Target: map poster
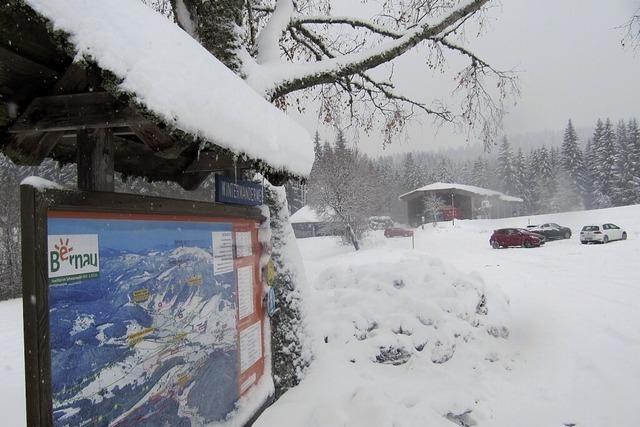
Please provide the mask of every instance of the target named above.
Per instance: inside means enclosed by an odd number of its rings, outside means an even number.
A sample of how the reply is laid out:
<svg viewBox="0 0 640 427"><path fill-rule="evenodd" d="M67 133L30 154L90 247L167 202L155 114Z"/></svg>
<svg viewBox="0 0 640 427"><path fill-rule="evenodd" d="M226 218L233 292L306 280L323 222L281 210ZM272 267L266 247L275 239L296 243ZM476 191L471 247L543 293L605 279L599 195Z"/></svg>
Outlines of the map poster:
<svg viewBox="0 0 640 427"><path fill-rule="evenodd" d="M50 212L47 220L49 272L49 306L51 361L52 418L55 426L93 425L98 426L197 426L225 419L234 408L244 384L249 384L238 369L245 364L239 352L247 352L251 361L257 361L256 345L261 347L261 332L252 330L249 338L240 335L237 322L238 304L238 286L232 251L233 219L206 220L172 216L169 220L161 215L123 215L103 213ZM254 306L243 299L244 310L254 312ZM244 277L242 281L244 287L253 278ZM249 343L241 346L242 338Z"/></svg>

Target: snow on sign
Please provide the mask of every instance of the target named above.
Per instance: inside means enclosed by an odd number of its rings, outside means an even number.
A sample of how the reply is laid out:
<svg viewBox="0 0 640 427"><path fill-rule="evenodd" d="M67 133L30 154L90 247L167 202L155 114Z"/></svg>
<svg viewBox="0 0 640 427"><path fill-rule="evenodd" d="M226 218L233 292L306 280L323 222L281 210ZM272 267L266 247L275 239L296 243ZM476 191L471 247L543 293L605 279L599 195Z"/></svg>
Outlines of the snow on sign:
<svg viewBox="0 0 640 427"><path fill-rule="evenodd" d="M38 359L50 360L50 372L43 378L27 375L28 394L47 392L35 385L41 381L49 385L50 421L42 424L59 426L88 425L133 426L144 421L145 425L200 425L218 422L241 426L245 421L236 419L238 401L264 375L264 339L262 322L266 321L259 297L262 284L257 280L260 254L258 249L250 257L234 258L232 236L239 231L248 233L257 240L258 218L236 217L215 217L215 206L189 208L183 215L173 206L170 214L146 213L139 201L134 211L108 211L109 201L104 201L105 210L74 208L57 209L55 205L35 216L41 223L26 227L26 233L35 232L31 237L24 236L26 243L40 239L47 260L48 280L37 279L36 261L27 262L25 292L35 296L36 309L25 309L25 331L34 331L25 335L26 354L44 352ZM36 329L37 312L46 313L49 325L43 336ZM63 198L72 191L47 190ZM37 400L28 399L29 411L36 411ZM224 258L214 269L218 252L223 252ZM123 196L95 194L94 198L107 197L113 199ZM193 206L192 202L170 201L182 206ZM213 212L212 216L201 216L194 212ZM167 202L154 199L154 207ZM41 339L48 343L42 351Z"/></svg>

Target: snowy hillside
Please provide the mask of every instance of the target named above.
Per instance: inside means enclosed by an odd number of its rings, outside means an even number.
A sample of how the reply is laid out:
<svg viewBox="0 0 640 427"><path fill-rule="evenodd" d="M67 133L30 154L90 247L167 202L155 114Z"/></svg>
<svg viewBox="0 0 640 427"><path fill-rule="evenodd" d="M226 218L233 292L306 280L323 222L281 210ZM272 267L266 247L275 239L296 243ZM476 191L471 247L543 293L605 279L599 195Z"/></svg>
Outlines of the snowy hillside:
<svg viewBox="0 0 640 427"><path fill-rule="evenodd" d="M329 238L299 239L312 287L308 294L310 331L315 343L316 359L303 383L288 393L259 419L258 426L441 426L470 425L493 426L637 426L635 405L640 384L640 330L640 273L634 265L640 254L640 206L512 219L444 223L416 230L416 250L408 238L386 239L379 233L371 237L366 248L357 253ZM491 249L488 242L492 229L509 226L523 226L551 220L572 227L575 236L571 240L551 242L537 249ZM576 237L581 225L599 221L613 222L627 229L630 240L603 245L581 245ZM392 343L409 350L406 363L396 365L379 363L376 351ZM469 297L481 288L486 294L487 317L476 313L470 323L463 313L469 313ZM421 352L414 345L419 341L427 344ZM400 280L404 287L394 286Z"/></svg>
<svg viewBox="0 0 640 427"><path fill-rule="evenodd" d="M640 257L640 205L606 210L495 220L458 221L416 230L416 248L412 250L410 238L385 239L380 232L373 233L359 253L330 237L298 240L311 286L306 291L307 320L316 358L301 385L287 393L254 424L261 427L365 427L395 427L476 425L483 426L606 426L637 426L636 407L640 376L640 272L635 265ZM20 301L0 302L0 353L5 380L0 385L0 408L8 417L7 425L24 426L24 389L22 373ZM574 229L573 239L546 243L542 248L492 250L488 242L492 229L554 221ZM605 245L580 245L576 235L582 225L607 221L626 228L630 239ZM89 319L74 326L80 329L92 323Z"/></svg>

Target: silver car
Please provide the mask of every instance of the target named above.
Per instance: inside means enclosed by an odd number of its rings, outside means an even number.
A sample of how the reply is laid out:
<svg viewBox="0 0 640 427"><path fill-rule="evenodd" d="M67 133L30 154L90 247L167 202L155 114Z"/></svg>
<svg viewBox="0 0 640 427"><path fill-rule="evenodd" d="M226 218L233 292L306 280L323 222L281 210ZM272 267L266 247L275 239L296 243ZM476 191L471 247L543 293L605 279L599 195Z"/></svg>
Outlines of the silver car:
<svg viewBox="0 0 640 427"><path fill-rule="evenodd" d="M616 225L611 223L606 223L601 225L588 225L583 227L580 233L580 240L583 245L591 242L606 243L615 240L627 240L627 232Z"/></svg>

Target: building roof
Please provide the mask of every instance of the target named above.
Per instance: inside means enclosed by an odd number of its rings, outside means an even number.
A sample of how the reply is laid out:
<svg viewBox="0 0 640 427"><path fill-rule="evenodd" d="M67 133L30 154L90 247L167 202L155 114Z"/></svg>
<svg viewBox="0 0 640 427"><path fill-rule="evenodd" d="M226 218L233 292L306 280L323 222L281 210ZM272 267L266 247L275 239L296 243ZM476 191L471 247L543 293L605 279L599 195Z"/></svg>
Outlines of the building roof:
<svg viewBox="0 0 640 427"><path fill-rule="evenodd" d="M307 205L305 205L290 216L290 223L313 223L328 222L329 220L326 214L324 215L317 213L314 209Z"/></svg>
<svg viewBox="0 0 640 427"><path fill-rule="evenodd" d="M239 155L262 161L270 167L300 176L308 175L314 159L311 137L306 130L262 97L175 24L139 1L125 0L96 1L90 0L23 0L27 5L41 16L54 31L49 31L49 39L42 37L41 51L52 50L51 45L65 52L70 61L47 64L47 73L60 77L71 60L77 64L95 64L110 78L111 87L103 86L113 95L126 94L140 110L157 118L171 131L175 129L189 135L206 149L206 143L210 143ZM18 41L8 38L0 47L19 59L38 63L26 50L15 47ZM11 74L0 75L0 79L15 77L19 71L17 67ZM12 18L10 6L8 14L0 20ZM7 102L14 102L4 94L0 94ZM63 56L47 53L50 57Z"/></svg>
<svg viewBox="0 0 640 427"><path fill-rule="evenodd" d="M483 196L497 197L501 200L508 202L523 202L523 199L518 197L510 196L500 192L484 188L468 185L452 183L446 183L436 182L403 194L399 197L402 199L417 193L418 193L453 190L457 190Z"/></svg>

